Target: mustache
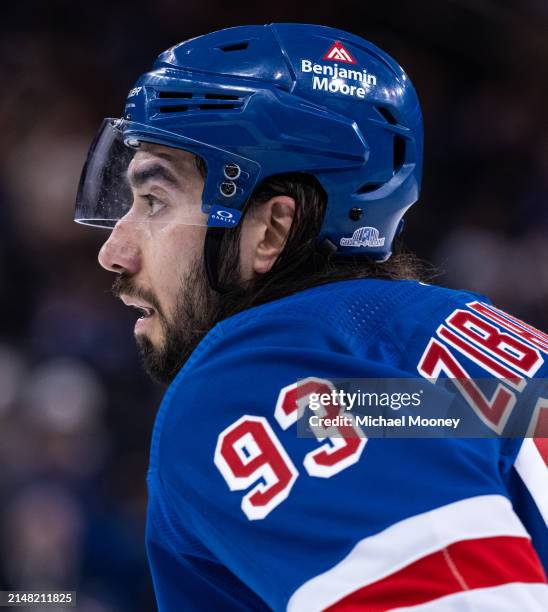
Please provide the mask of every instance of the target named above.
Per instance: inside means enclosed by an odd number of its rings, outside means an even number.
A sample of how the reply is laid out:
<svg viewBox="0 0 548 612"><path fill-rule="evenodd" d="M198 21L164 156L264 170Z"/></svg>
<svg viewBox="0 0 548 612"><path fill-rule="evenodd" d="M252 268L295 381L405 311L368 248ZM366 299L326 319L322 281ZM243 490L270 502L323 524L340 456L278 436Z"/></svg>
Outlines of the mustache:
<svg viewBox="0 0 548 612"><path fill-rule="evenodd" d="M159 303L153 292L137 285L132 277L125 273L122 273L116 277L111 288L111 291L114 296L118 298L123 294L141 299L145 301L153 307L155 311L162 315L163 313Z"/></svg>

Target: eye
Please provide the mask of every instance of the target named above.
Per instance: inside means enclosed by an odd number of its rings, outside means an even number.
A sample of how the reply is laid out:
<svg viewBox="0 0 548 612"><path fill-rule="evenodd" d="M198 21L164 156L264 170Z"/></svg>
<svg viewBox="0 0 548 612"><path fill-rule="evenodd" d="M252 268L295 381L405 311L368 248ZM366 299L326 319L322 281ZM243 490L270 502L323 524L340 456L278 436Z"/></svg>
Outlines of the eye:
<svg viewBox="0 0 548 612"><path fill-rule="evenodd" d="M147 194L145 197L147 204L149 208L149 216L153 215L160 211L164 207L164 203L157 198L151 194Z"/></svg>

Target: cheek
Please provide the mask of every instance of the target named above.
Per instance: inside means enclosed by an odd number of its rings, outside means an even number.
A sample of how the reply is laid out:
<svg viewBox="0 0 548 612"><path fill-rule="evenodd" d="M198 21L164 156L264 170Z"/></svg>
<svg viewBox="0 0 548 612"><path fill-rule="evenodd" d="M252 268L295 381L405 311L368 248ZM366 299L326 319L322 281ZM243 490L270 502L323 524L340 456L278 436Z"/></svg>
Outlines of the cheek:
<svg viewBox="0 0 548 612"><path fill-rule="evenodd" d="M186 277L191 267L195 265L195 261L203 256L203 252L206 228L201 226L192 226L179 225L171 227L166 227L156 232L152 239L154 246L151 253L151 261L150 272L152 285L156 288L160 300L167 298L169 303L178 290L182 279Z"/></svg>

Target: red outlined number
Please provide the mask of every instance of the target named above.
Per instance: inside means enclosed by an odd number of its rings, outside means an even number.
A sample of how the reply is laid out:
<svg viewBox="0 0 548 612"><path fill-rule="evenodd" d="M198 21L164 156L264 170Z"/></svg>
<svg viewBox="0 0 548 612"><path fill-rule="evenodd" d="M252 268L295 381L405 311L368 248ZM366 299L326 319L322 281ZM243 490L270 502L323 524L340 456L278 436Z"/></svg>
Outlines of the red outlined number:
<svg viewBox="0 0 548 612"><path fill-rule="evenodd" d="M365 446L367 439L356 424L327 428L317 427L311 428L319 441L329 440L319 448L308 453L303 462L306 470L311 477L329 478L358 462ZM278 398L275 411L275 417L282 429L287 429L299 419L310 402L312 394L329 394L336 389L329 380L311 377L282 388ZM317 416L331 418L345 412L344 406L330 404L326 406L321 406L316 412ZM353 415L347 414L347 418L353 420Z"/></svg>
<svg viewBox="0 0 548 612"><path fill-rule="evenodd" d="M267 421L264 417L244 415L237 421L224 430L218 437L214 461L232 491L247 489L260 479L260 482L242 498L241 508L249 520L264 519L270 512L287 498L298 475L298 472Z"/></svg>
<svg viewBox="0 0 548 612"><path fill-rule="evenodd" d="M263 519L287 498L298 476L297 470L265 417L245 415L220 433L217 442L214 461L232 492L247 489L259 481L242 499L241 508L249 520ZM356 425L337 427L336 436L329 437L333 430L320 428L314 432L319 441L328 440L319 448L305 455L303 463L308 474L313 477L328 478L358 462L367 441ZM312 393L330 393L335 388L329 380L310 378L283 388L279 395L275 410L275 418L284 431L297 422L310 402ZM334 417L345 407L328 405L321 408L320 416Z"/></svg>
<svg viewBox="0 0 548 612"><path fill-rule="evenodd" d="M284 431L296 423L310 403L310 398L311 394L331 393L333 386L331 382L324 379L313 377L309 377L298 382L287 386L281 389L277 401L275 409L275 418Z"/></svg>
<svg viewBox="0 0 548 612"><path fill-rule="evenodd" d="M432 338L425 350L418 365L418 370L421 375L436 382L441 373L445 373L449 377L484 423L493 430L500 434L504 428L516 401L516 394L499 383L491 399L486 398L482 392L466 371L460 364L448 348L436 339Z"/></svg>

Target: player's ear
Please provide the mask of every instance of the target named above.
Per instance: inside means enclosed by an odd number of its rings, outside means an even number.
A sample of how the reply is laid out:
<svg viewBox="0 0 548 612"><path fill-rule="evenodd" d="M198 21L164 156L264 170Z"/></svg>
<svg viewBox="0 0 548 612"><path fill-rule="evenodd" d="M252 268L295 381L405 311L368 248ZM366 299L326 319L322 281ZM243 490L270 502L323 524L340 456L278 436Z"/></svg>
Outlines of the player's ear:
<svg viewBox="0 0 548 612"><path fill-rule="evenodd" d="M243 280L248 280L254 276L268 272L284 248L295 213L295 200L289 196L278 195L261 204L256 204L254 208L245 219L241 234L240 247L241 269Z"/></svg>

